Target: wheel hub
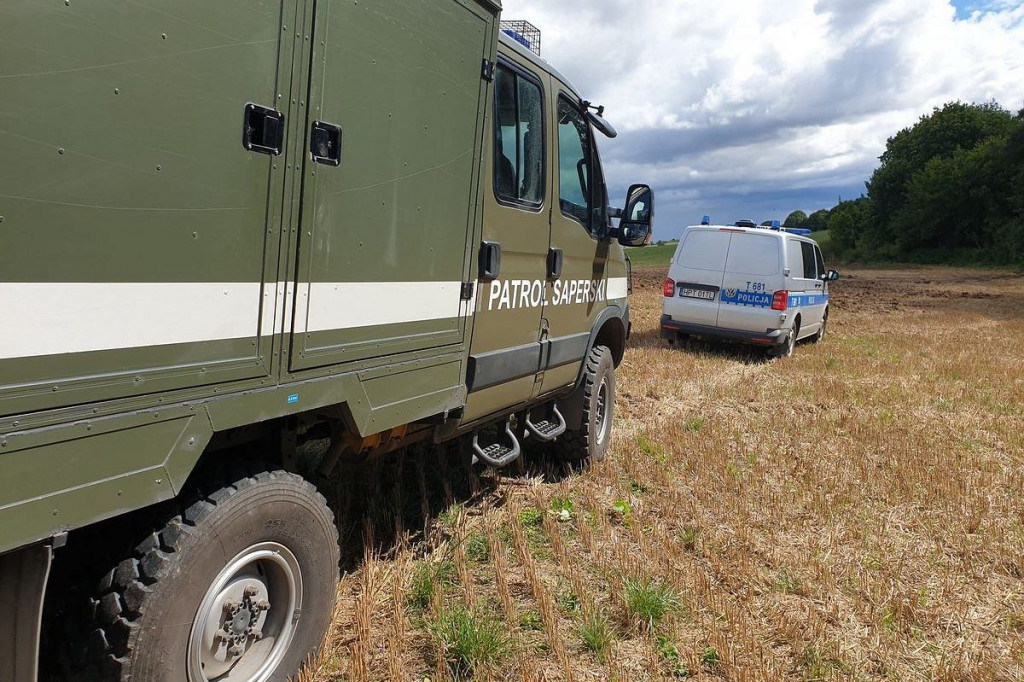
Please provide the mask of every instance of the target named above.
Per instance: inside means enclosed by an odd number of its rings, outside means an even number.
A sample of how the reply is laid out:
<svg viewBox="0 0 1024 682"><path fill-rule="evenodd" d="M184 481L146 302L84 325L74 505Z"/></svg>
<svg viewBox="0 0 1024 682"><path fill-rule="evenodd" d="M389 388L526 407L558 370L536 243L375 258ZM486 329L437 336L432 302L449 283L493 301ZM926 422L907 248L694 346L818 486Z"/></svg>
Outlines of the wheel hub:
<svg viewBox="0 0 1024 682"><path fill-rule="evenodd" d="M286 652L294 634L295 618L301 604L301 580L297 562L289 550L275 543L265 543L242 553L226 566L214 581L200 606L190 637L188 657L190 682L263 682L269 678Z"/></svg>

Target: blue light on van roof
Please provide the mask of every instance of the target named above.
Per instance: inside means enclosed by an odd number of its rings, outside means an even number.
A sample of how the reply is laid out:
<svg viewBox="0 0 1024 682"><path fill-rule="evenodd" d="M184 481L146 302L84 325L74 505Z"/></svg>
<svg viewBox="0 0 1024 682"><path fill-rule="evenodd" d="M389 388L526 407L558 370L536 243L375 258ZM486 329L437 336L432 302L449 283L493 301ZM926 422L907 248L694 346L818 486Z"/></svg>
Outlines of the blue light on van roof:
<svg viewBox="0 0 1024 682"><path fill-rule="evenodd" d="M781 227L781 222L777 219L773 220L772 219L771 228L774 230L779 230Z"/></svg>
<svg viewBox="0 0 1024 682"><path fill-rule="evenodd" d="M710 225L711 223L710 216L705 214L702 218L700 225Z"/></svg>

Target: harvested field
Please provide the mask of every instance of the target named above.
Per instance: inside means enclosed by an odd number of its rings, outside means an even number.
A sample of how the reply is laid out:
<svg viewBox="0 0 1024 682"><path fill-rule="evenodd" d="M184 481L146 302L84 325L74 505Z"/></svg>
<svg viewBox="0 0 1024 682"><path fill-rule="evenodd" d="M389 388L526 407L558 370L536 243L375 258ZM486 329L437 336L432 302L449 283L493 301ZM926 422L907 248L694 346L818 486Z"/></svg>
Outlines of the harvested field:
<svg viewBox="0 0 1024 682"><path fill-rule="evenodd" d="M609 458L582 472L553 464L537 453L502 473L468 470L454 453L415 452L350 469L337 500L353 551L340 590L336 622L324 652L303 680L651 680L688 678L733 680L1024 680L1024 277L1002 272L923 268L848 270L834 287L829 336L821 345L801 344L792 359L768 363L756 350L698 345L671 351L658 337L663 269L635 272L633 339L618 375L615 435Z"/></svg>

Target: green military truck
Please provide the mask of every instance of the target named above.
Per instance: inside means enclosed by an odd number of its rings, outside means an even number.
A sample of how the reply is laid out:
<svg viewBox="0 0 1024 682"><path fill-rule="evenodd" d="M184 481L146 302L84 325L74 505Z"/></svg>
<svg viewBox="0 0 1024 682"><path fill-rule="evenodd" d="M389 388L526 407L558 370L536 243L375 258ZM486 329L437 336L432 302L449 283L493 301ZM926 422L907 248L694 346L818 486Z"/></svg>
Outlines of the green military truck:
<svg viewBox="0 0 1024 682"><path fill-rule="evenodd" d="M344 458L381 454L419 442L459 442L480 462L499 467L516 459L527 436L565 459L601 458L609 443L616 367L629 334L627 246L649 242L654 195L645 185L631 187L623 212L609 207L595 136L615 132L564 78L516 41L500 36L497 0L94 0L4 0L0 12L0 600L0 680L35 681L42 640L68 678L187 682L285 680L320 643L330 620L338 573L338 536L331 511L317 488ZM51 631L48 575L101 561L96 584L81 585L88 617ZM329 435L330 446L310 471L296 454L313 434Z"/></svg>

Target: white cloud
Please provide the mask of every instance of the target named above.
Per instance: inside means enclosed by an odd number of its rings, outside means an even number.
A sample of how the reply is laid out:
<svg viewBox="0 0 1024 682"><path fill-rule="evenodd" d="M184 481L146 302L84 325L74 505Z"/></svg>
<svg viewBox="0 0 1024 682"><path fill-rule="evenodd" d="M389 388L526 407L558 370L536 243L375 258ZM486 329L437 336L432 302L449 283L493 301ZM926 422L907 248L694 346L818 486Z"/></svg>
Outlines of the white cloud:
<svg viewBox="0 0 1024 682"><path fill-rule="evenodd" d="M661 238L710 209L718 212L721 219L785 217L761 214L770 210L813 209L834 202L838 193L858 195L884 148L887 137L949 100L996 101L1015 111L1024 107L1024 6L1017 0L993 0L958 21L956 8L946 0L739 0L711 2L704 0L504 0L504 18L529 20L542 29L544 55L590 99L604 104L622 135L603 144L610 182L618 191L634 180L650 180L661 193L658 233Z"/></svg>

